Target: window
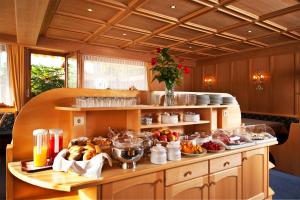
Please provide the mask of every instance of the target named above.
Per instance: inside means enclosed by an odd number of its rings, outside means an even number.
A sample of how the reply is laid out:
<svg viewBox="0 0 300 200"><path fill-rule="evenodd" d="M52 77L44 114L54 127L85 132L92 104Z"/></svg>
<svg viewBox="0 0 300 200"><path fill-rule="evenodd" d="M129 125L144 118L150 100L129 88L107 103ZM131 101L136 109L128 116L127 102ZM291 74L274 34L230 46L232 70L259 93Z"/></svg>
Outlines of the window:
<svg viewBox="0 0 300 200"><path fill-rule="evenodd" d="M139 90L148 90L147 75L147 69L144 62L140 61L120 59L103 57L93 56L83 56L84 64L84 88L105 89L109 88L112 89L122 89L127 90L131 87L134 87Z"/></svg>
<svg viewBox="0 0 300 200"><path fill-rule="evenodd" d="M51 89L57 88L61 88L65 86L65 57L63 56L47 55L45 54L31 53L31 92L32 96L35 96L41 93Z"/></svg>
<svg viewBox="0 0 300 200"><path fill-rule="evenodd" d="M7 59L7 55L6 46L0 44L0 105L3 104L10 106L12 106L13 105L12 96L9 83L9 71Z"/></svg>
<svg viewBox="0 0 300 200"><path fill-rule="evenodd" d="M67 59L67 87L70 88L77 88L78 83L77 68L77 58L75 57L70 57L68 58Z"/></svg>

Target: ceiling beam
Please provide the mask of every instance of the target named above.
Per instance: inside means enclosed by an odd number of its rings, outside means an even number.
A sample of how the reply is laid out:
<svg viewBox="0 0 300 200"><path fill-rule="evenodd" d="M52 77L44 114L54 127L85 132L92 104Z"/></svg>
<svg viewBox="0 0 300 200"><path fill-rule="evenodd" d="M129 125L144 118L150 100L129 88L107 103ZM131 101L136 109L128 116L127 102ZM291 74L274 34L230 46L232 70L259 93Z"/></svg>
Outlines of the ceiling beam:
<svg viewBox="0 0 300 200"><path fill-rule="evenodd" d="M17 41L19 44L28 45L36 45L42 26L46 13L48 6L50 0L15 0L16 25L17 37Z"/></svg>

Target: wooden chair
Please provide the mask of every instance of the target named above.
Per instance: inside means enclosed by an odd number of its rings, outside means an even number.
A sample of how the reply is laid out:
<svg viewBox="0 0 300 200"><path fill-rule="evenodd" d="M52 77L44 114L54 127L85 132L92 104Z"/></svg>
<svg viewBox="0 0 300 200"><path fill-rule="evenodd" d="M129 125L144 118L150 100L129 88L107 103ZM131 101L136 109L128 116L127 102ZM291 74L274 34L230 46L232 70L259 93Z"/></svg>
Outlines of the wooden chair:
<svg viewBox="0 0 300 200"><path fill-rule="evenodd" d="M289 135L287 141L284 143L280 145L270 146L270 151L275 160L275 168L281 171L282 171L295 175L300 176L300 157L299 152L300 154L300 123L292 123L290 127Z"/></svg>

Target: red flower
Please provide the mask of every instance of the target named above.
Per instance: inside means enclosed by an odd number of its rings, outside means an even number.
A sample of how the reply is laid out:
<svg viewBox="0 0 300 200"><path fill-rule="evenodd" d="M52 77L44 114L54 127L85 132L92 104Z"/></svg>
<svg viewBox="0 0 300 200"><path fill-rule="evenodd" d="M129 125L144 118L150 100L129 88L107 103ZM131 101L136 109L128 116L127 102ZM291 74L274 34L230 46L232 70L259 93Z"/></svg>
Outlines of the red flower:
<svg viewBox="0 0 300 200"><path fill-rule="evenodd" d="M178 69L182 69L183 65L182 64L178 64Z"/></svg>
<svg viewBox="0 0 300 200"><path fill-rule="evenodd" d="M157 53L160 53L161 51L160 47L159 49L158 47L156 50Z"/></svg>
<svg viewBox="0 0 300 200"><path fill-rule="evenodd" d="M190 70L186 65L184 68L184 73L187 74L191 71Z"/></svg>
<svg viewBox="0 0 300 200"><path fill-rule="evenodd" d="M157 63L157 59L156 58L152 58L151 60L151 64L154 65Z"/></svg>

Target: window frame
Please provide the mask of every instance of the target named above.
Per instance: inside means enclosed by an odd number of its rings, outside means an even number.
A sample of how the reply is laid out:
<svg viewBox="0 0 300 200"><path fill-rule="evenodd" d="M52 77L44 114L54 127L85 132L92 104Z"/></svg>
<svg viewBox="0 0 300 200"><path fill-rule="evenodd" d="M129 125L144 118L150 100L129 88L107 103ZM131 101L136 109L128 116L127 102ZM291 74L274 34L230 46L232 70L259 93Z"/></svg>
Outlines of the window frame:
<svg viewBox="0 0 300 200"><path fill-rule="evenodd" d="M44 50L38 49L25 48L25 88L25 96L24 94L25 99L25 103L29 101L32 97L31 92L31 54L38 54L54 56L60 56L65 58L64 67L65 78L64 89L66 86L67 75L66 70L66 62L67 56L68 54L66 53L51 51Z"/></svg>

